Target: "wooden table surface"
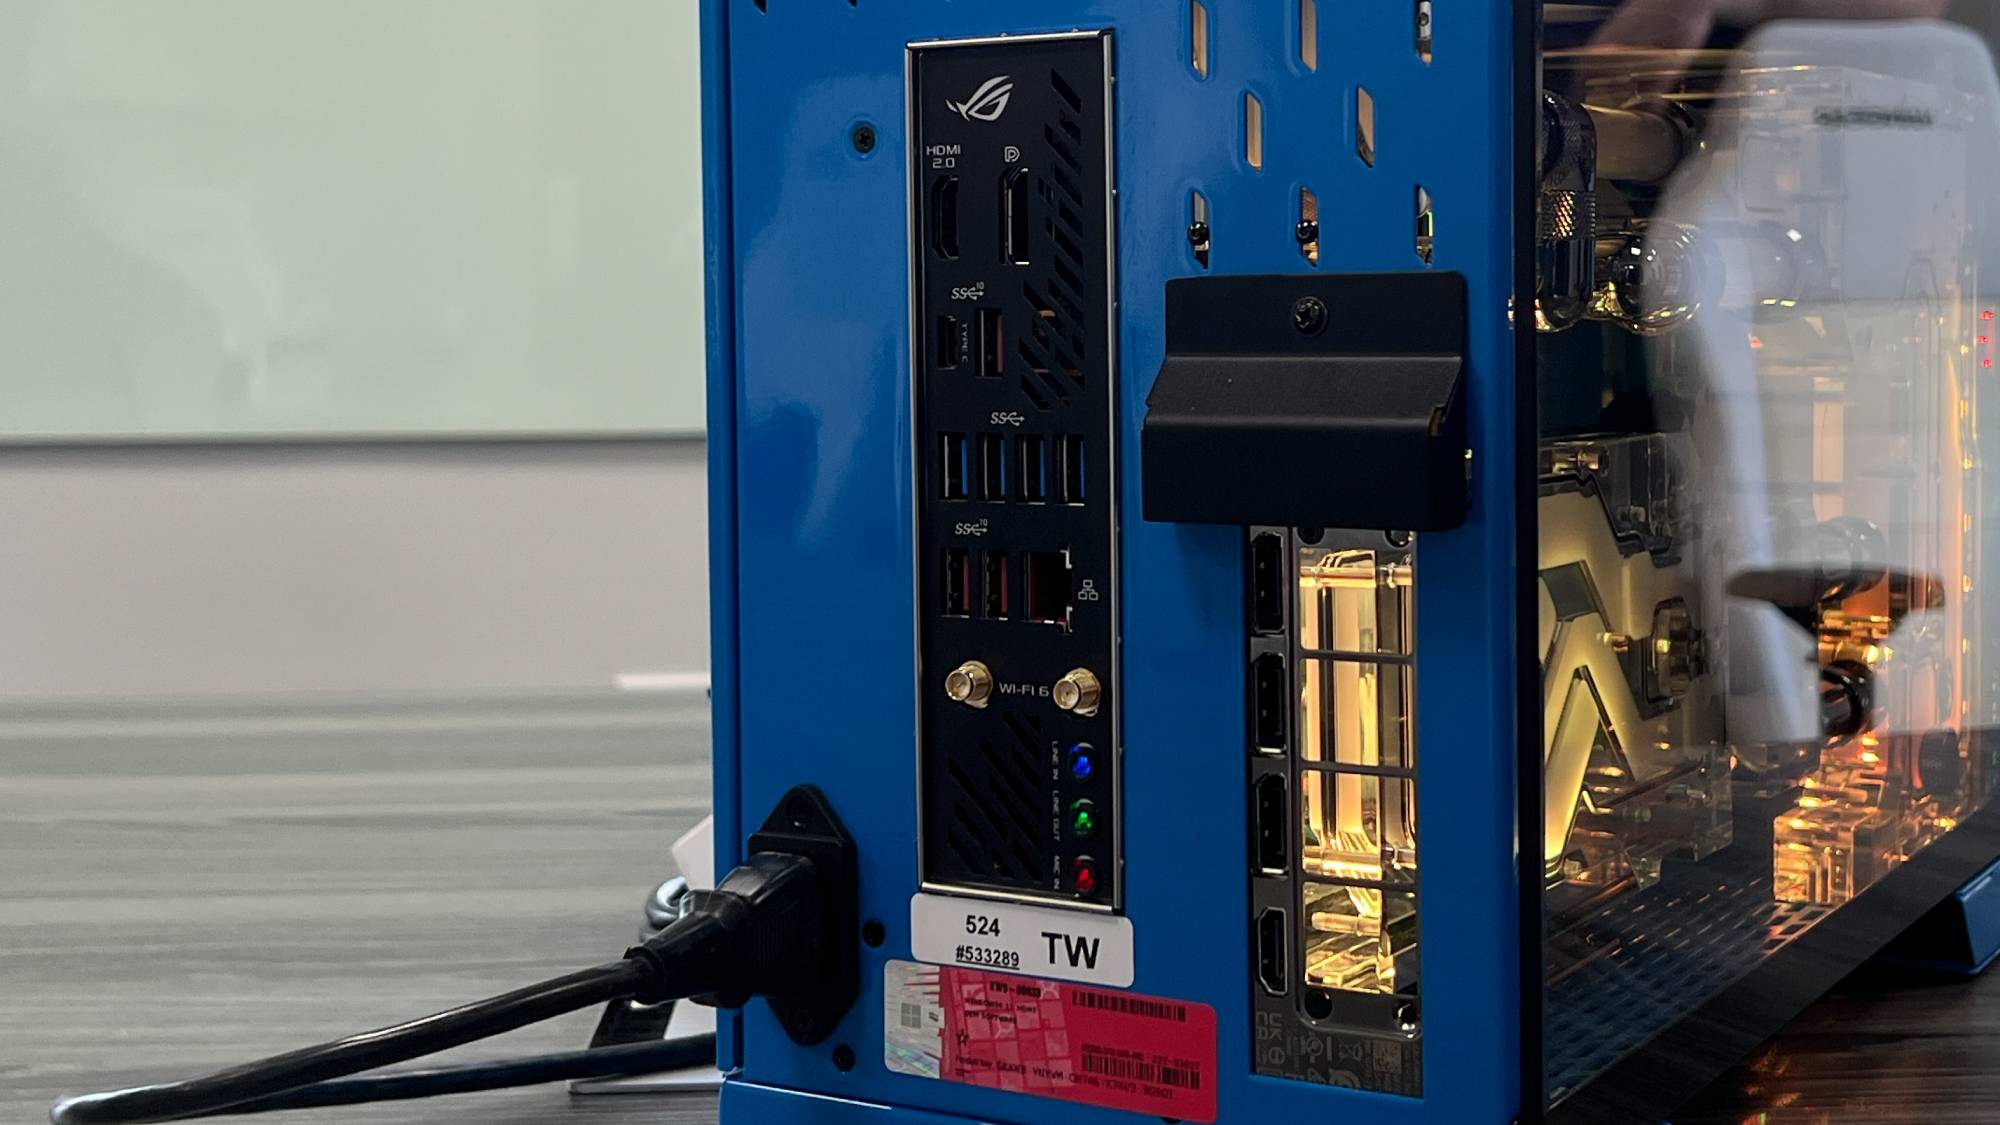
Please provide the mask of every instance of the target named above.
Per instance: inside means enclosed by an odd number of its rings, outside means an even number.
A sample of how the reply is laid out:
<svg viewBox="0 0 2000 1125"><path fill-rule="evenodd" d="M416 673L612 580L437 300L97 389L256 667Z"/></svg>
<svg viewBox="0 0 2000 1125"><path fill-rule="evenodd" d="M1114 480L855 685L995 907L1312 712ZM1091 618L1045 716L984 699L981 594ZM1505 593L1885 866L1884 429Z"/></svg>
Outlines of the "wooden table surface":
<svg viewBox="0 0 2000 1125"><path fill-rule="evenodd" d="M632 938L646 893L672 869L667 845L706 811L706 722L699 708L652 707L605 716L591 712L425 715L171 724L0 721L0 1123L38 1122L56 1095L170 1078L434 1010L605 958ZM1872 971L1856 976L1676 1118L1677 1125L1882 1125L2000 1122L2000 974L1976 983L1926 983ZM712 1122L713 1104L705 1096L576 1098L545 1088L425 1102L299 1112L278 1118L290 1125L401 1123ZM581 1014L456 1053L462 1059L581 1047L595 1015Z"/></svg>

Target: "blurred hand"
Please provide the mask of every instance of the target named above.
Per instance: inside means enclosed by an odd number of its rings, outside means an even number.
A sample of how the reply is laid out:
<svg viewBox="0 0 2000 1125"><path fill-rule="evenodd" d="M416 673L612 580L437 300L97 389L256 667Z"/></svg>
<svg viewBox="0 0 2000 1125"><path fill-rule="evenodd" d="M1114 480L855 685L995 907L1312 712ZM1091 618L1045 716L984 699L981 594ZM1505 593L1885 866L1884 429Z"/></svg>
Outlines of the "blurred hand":
<svg viewBox="0 0 2000 1125"><path fill-rule="evenodd" d="M1631 0L1606 22L1594 40L1599 45L1674 48L1695 48L1705 44L1716 25L1747 27L1778 19L1828 19L1889 20L1943 17L1950 0Z"/></svg>

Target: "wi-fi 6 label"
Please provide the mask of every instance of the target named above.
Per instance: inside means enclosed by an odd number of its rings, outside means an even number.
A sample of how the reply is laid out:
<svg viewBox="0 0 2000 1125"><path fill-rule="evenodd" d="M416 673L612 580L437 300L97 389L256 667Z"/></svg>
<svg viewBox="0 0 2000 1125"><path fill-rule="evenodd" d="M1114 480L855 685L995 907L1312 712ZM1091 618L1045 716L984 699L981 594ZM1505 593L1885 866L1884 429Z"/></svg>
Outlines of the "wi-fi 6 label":
<svg viewBox="0 0 2000 1125"><path fill-rule="evenodd" d="M1135 975L1133 926L1128 918L939 895L914 895L911 906L912 955L921 961L1023 974L1123 988L1132 985Z"/></svg>
<svg viewBox="0 0 2000 1125"><path fill-rule="evenodd" d="M1207 1005L980 970L894 961L885 964L885 1067L897 1073L1061 1100L1204 1125L1216 1121L1218 1057L1215 1011Z"/></svg>

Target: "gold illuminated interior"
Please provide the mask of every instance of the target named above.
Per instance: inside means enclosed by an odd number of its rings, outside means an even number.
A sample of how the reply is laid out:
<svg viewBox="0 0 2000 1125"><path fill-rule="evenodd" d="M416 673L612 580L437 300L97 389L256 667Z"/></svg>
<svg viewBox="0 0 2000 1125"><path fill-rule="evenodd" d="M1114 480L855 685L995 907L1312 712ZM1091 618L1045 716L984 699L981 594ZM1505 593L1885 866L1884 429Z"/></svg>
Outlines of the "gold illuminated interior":
<svg viewBox="0 0 2000 1125"><path fill-rule="evenodd" d="M1415 996L1417 983L1417 851L1412 688L1413 553L1407 544L1396 548L1306 547L1300 549L1297 624L1301 658L1298 753L1311 767L1299 773L1300 859L1306 983L1337 992Z"/></svg>

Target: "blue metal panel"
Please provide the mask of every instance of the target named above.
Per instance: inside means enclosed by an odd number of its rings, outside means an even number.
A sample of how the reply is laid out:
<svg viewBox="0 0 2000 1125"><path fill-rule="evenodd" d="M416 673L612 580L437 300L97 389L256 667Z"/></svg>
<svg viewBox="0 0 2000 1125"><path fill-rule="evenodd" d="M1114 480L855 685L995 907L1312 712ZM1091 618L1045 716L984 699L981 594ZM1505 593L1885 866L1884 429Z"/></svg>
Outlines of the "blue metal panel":
<svg viewBox="0 0 2000 1125"><path fill-rule="evenodd" d="M741 757L737 713L739 695L736 482L736 330L734 229L730 177L731 124L728 94L728 3L704 3L701 15L704 88L702 110L706 302L707 409L711 615L712 801L718 878L739 862L743 834L739 795ZM718 1014L718 1063L727 1070L740 1059L740 1023L734 1012Z"/></svg>
<svg viewBox="0 0 2000 1125"><path fill-rule="evenodd" d="M863 916L884 922L889 940L867 956L863 996L834 1039L816 1049L795 1048L760 1005L743 1014L742 1070L724 1097L725 1121L836 1121L824 1100L781 1111L786 1090L979 1119L1110 1125L1127 1115L891 1074L881 1068L881 962L909 954L908 899L916 888L904 55L909 40L1105 27L1115 29L1122 375L1127 909L1137 928L1137 990L1210 1004L1219 1012L1222 1120L1338 1112L1348 1125L1506 1123L1519 1109L1519 971L1514 740L1515 608L1511 168L1512 10L1505 4L1442 5L1433 66L1413 53L1414 3L1320 4L1319 70L1309 73L1297 57L1296 5L1268 0L1211 0L1210 76L1192 72L1186 6L1181 0L1011 0L1007 4L893 0L706 0L711 109L727 116L727 137L710 136L712 175L711 279L717 292L711 380L716 468L718 860L729 863L743 832L794 783L819 784L854 831L862 852ZM1324 270L1420 269L1412 244L1416 185L1436 200L1437 266L1469 279L1475 511L1463 530L1426 537L1417 616L1427 1095L1419 1101L1251 1076L1245 818L1241 534L1225 529L1146 524L1137 516L1139 426L1162 351L1164 282L1200 272L1184 238L1190 189L1211 200L1214 273L1310 270L1291 235L1301 184L1320 198ZM1358 84L1376 99L1377 165L1357 158L1353 104ZM1243 160L1245 90L1264 103L1265 167L1255 172ZM881 144L860 156L847 140L857 121L873 123ZM861 1063L843 1074L829 1060L834 1043L851 1044ZM1345 487L1338 457L1327 459L1326 487Z"/></svg>

